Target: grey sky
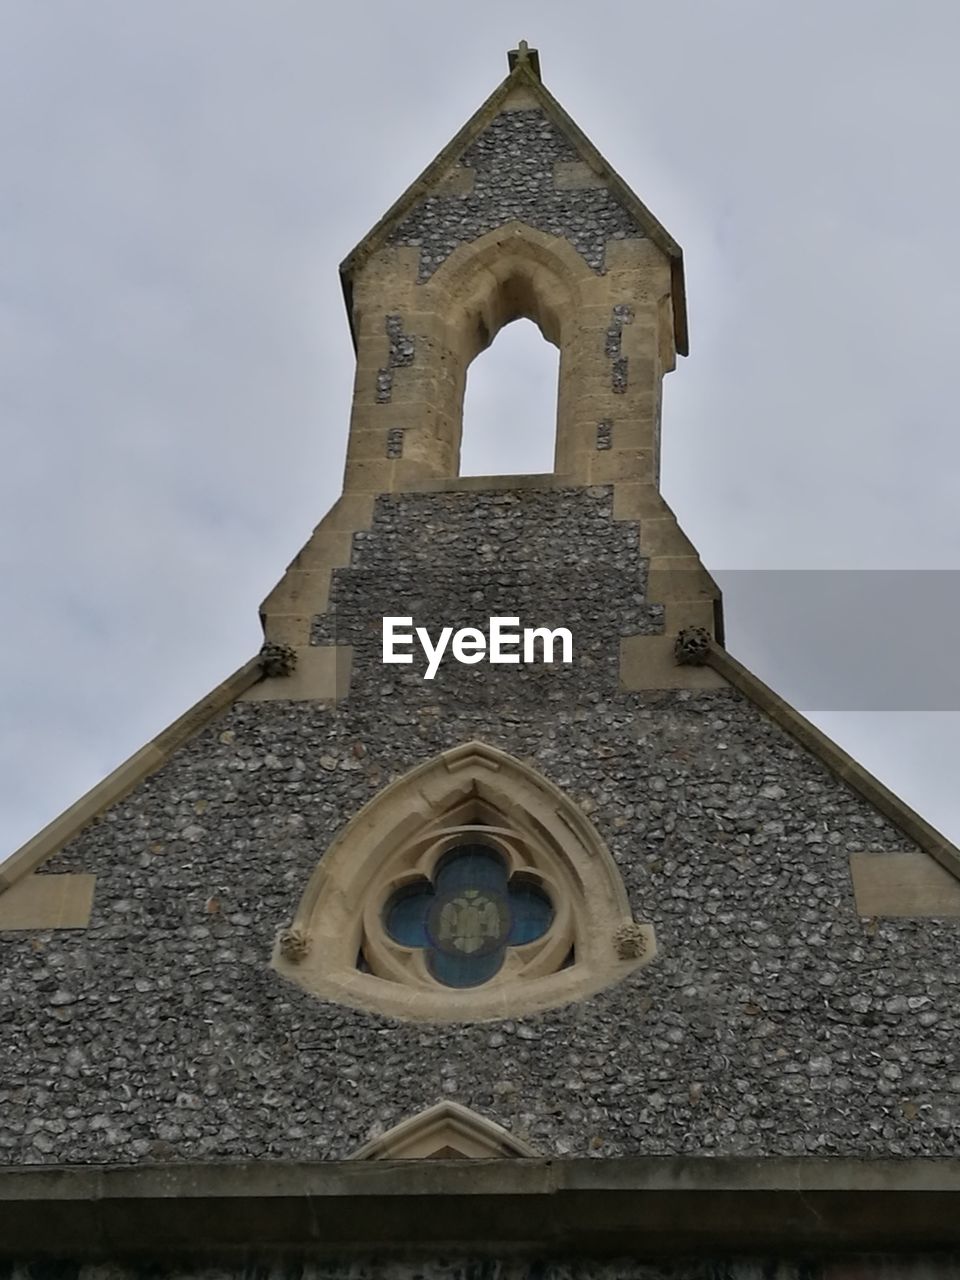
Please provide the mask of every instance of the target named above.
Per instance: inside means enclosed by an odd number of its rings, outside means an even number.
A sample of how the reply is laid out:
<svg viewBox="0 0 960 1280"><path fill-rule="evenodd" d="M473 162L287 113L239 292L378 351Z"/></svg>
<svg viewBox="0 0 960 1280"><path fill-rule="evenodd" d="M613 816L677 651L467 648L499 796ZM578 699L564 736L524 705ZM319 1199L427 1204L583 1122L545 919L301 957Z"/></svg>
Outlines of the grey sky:
<svg viewBox="0 0 960 1280"><path fill-rule="evenodd" d="M258 605L339 491L352 379L352 354L336 272L342 258L506 73L505 51L523 37L540 48L546 84L685 249L692 353L666 381L663 490L710 568L960 568L960 442L955 425L960 308L958 7L946 2L706 0L657 6L622 3L331 4L225 0L85 0L82 5L5 0L0 45L0 402L5 450L1 481L0 853L3 857L259 648ZM960 714L818 713L816 721L956 841L960 839ZM556 357L525 324L506 330L471 372L466 470L500 472L531 465L514 452L515 422L528 423L533 457L549 452ZM730 605L728 645L775 687L785 683L794 659ZM925 627L892 599L885 625L897 633Z"/></svg>

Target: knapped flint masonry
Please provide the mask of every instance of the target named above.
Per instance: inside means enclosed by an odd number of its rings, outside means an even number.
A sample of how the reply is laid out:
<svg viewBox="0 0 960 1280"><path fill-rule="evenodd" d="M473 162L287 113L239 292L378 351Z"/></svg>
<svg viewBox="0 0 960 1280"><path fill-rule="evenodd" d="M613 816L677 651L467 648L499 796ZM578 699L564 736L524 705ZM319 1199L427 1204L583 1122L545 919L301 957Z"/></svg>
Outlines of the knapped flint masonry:
<svg viewBox="0 0 960 1280"><path fill-rule="evenodd" d="M719 592L658 491L661 381L688 344L681 250L542 86L537 51L519 45L503 83L342 265L357 370L343 493L263 605L264 650L0 866L0 1256L10 1277L264 1274L437 1280L456 1277L944 1277L960 1275L960 853L725 650ZM469 362L517 317L531 318L561 351L555 470L546 476L458 477L462 404ZM431 632L505 615L572 630L572 663L439 665L435 677L382 661L382 619L411 616Z"/></svg>

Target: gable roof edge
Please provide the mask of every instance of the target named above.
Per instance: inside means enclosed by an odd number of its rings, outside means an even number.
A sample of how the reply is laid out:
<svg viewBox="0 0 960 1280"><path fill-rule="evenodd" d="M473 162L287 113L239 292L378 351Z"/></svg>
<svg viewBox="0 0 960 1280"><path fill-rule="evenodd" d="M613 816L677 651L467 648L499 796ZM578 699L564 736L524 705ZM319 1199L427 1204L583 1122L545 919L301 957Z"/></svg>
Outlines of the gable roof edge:
<svg viewBox="0 0 960 1280"><path fill-rule="evenodd" d="M34 871L78 835L100 815L168 761L171 755L264 676L264 656L261 652L242 666L121 764L0 864L0 894Z"/></svg>
<svg viewBox="0 0 960 1280"><path fill-rule="evenodd" d="M960 881L960 850L843 749L722 647L712 641L705 655L705 663L719 673L814 755L843 781L884 815L921 849Z"/></svg>
<svg viewBox="0 0 960 1280"><path fill-rule="evenodd" d="M676 349L679 354L689 355L689 339L682 249L663 225L620 176L545 86L531 75L535 92L563 130L571 137L591 167L608 182L613 193L644 229L652 241L670 260Z"/></svg>
<svg viewBox="0 0 960 1280"><path fill-rule="evenodd" d="M535 78L521 61L504 79L434 158L410 184L342 261L339 270L354 349L357 345L353 319L352 292L352 275L382 244L388 227L397 220L427 192L432 182L469 144L473 139L497 113L499 106L516 84L525 77L527 84L535 82Z"/></svg>
<svg viewBox="0 0 960 1280"><path fill-rule="evenodd" d="M520 82L535 95L547 113L575 145L591 168L607 181L612 192L670 261L676 350L683 355L690 354L682 248L597 149L542 82L527 61L518 61L515 67L344 259L339 269L352 340L356 350L356 336L353 323L352 274L383 244L389 227L394 223L428 191L433 180L463 152L469 144L496 115L501 103Z"/></svg>

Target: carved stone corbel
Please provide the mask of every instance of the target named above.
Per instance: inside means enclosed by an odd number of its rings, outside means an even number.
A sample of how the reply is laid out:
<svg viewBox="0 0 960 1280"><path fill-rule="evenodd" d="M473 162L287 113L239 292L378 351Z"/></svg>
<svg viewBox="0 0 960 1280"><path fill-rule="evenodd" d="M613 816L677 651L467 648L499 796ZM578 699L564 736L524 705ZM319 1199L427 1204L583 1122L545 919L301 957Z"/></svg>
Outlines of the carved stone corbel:
<svg viewBox="0 0 960 1280"><path fill-rule="evenodd" d="M295 650L290 646L273 642L265 642L261 649L260 654L263 677L287 677L291 675L297 666L297 655Z"/></svg>
<svg viewBox="0 0 960 1280"><path fill-rule="evenodd" d="M690 665L701 666L705 664L712 645L712 638L708 630L702 627L688 627L680 630L677 635L674 647L674 655L677 665Z"/></svg>
<svg viewBox="0 0 960 1280"><path fill-rule="evenodd" d="M646 931L643 926L635 922L620 924L615 931L613 937L614 945L618 958L622 960L638 959L646 953L648 946L648 940Z"/></svg>
<svg viewBox="0 0 960 1280"><path fill-rule="evenodd" d="M279 946L280 952L284 959L292 963L297 963L303 960L310 951L310 938L302 929L291 927L282 931L279 938Z"/></svg>

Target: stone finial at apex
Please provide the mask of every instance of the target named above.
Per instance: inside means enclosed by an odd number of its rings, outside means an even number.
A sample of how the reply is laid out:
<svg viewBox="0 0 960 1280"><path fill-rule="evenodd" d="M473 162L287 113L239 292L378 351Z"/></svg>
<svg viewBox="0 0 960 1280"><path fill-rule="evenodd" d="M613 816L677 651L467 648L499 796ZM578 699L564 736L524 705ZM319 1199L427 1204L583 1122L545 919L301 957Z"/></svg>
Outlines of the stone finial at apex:
<svg viewBox="0 0 960 1280"><path fill-rule="evenodd" d="M508 51L508 67L511 72L521 63L527 64L537 79L541 80L540 58L538 49L529 47L526 40L520 40L516 49Z"/></svg>

